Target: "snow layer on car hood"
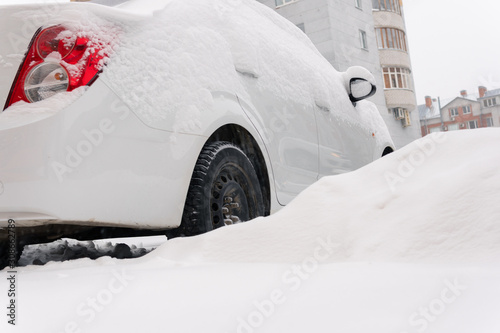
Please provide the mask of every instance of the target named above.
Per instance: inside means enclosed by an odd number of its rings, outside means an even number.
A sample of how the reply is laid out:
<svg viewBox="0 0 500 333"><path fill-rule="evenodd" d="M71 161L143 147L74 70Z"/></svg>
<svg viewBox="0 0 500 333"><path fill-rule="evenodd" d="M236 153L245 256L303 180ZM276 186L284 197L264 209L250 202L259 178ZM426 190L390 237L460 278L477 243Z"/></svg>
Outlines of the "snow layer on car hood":
<svg viewBox="0 0 500 333"><path fill-rule="evenodd" d="M476 130L451 132L426 136L402 149L356 171L342 175L325 177L304 191L284 209L269 217L257 219L248 223L222 228L198 237L173 239L154 251L154 255L169 259L194 262L292 262L301 261L304 255L316 247L330 249L330 255L324 262L368 261L381 262L462 263L500 263L500 209L498 204L500 197L500 151L497 145L500 139L500 129L481 129Z"/></svg>
<svg viewBox="0 0 500 333"><path fill-rule="evenodd" d="M238 72L258 77L258 87L286 100L291 100L306 105L338 105L343 119L358 124L360 119L348 112L342 112L342 103L349 103L343 78L319 53L308 38L299 29L267 7L253 0L232 1L228 0L198 0L182 1L162 1L166 8L155 12L152 18L146 22L130 24L121 38L120 49L110 63L105 74L106 82L131 108L150 124L167 119L175 119L179 123L174 126L179 132L186 129L185 119L189 119L187 127L197 127L196 119L200 112L208 112L214 107L210 91L226 91L234 93L243 98L247 97ZM124 10L132 11L136 8L147 7L152 3L159 7L156 1L132 1L119 7Z"/></svg>

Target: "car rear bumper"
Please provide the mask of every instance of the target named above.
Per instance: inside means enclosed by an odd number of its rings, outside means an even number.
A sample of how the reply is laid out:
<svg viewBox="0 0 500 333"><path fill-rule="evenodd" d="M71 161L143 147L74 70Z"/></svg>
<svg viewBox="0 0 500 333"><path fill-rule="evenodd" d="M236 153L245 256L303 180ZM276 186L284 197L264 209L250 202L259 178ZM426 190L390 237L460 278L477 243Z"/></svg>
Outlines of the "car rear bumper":
<svg viewBox="0 0 500 333"><path fill-rule="evenodd" d="M87 225L117 226L152 229L159 229L177 227L180 223L187 190L197 156L206 139L202 136L178 134L150 128L143 124L128 107L124 105L102 80L98 80L78 99L60 111L44 119L22 123L9 127L2 123L2 115L0 115L0 216L0 227L6 227L8 219L15 219L17 227L23 227L57 223Z"/></svg>

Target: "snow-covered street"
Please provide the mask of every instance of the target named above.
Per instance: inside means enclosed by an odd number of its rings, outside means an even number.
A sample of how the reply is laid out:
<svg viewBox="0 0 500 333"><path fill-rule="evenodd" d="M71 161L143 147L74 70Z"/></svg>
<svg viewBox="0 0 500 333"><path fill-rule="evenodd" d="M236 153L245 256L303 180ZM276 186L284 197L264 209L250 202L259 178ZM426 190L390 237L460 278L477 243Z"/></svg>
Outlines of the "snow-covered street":
<svg viewBox="0 0 500 333"><path fill-rule="evenodd" d="M15 328L3 320L0 324L2 332L180 332L385 332L403 333L422 332L499 332L500 303L500 210L498 205L500 189L500 152L497 146L500 136L499 129L480 129L427 136L355 172L324 178L306 190L283 210L271 216L219 229L204 235L170 240L144 256L136 259L82 259L16 268L15 278L17 294L17 320ZM5 269L0 280L1 302L6 305L9 273ZM149 247L146 237L136 242Z"/></svg>

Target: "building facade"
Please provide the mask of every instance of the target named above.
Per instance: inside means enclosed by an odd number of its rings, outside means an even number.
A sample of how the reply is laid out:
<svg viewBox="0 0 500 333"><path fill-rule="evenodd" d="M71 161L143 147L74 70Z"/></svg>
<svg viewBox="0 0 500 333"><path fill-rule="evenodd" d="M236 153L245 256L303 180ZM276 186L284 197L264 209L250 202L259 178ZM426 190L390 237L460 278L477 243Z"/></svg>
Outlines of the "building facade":
<svg viewBox="0 0 500 333"><path fill-rule="evenodd" d="M339 71L344 71L349 67L357 65L365 67L376 77L378 91L370 100L375 103L391 134L397 149L421 137L418 112L412 112L416 107L416 100L413 88L413 81L404 24L402 8L399 0L257 0L270 7L304 31L324 57Z"/></svg>
<svg viewBox="0 0 500 333"><path fill-rule="evenodd" d="M487 91L486 87L479 87L479 96L478 101L481 105L481 121L482 127L500 127L500 89L496 89L491 91Z"/></svg>
<svg viewBox="0 0 500 333"><path fill-rule="evenodd" d="M418 108L420 118L421 128L421 133L422 137L430 133L434 132L441 131L441 126L442 122L439 103L437 99L433 99L429 96L425 96L425 101L426 101L425 105L419 105Z"/></svg>
<svg viewBox="0 0 500 333"><path fill-rule="evenodd" d="M457 97L445 105L441 108L442 122L443 120L442 129L445 131L450 131L462 129L473 129L481 127L481 110L480 103L474 100L464 97Z"/></svg>
<svg viewBox="0 0 500 333"><path fill-rule="evenodd" d="M435 132L482 128L487 127L500 127L500 88L489 92L486 87L478 87L478 97L468 95L466 90L460 91L460 96L452 99L441 107L437 106L435 100L426 95L426 104L418 106L419 111L422 136Z"/></svg>
<svg viewBox="0 0 500 333"><path fill-rule="evenodd" d="M396 121L391 132L394 140L406 144L420 137L419 122L419 117L418 112L414 112L416 109L416 100L409 49L404 20L403 5L401 0L372 0L374 25L379 55L383 76L385 98L388 113L393 116L393 122Z"/></svg>

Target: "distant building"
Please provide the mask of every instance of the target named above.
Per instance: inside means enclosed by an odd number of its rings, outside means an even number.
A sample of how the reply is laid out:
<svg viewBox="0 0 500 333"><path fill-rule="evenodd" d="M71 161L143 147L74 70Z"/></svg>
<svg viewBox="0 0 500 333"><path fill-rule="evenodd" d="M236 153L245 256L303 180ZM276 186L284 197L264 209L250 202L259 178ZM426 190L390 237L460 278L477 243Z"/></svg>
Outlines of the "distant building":
<svg viewBox="0 0 500 333"><path fill-rule="evenodd" d="M484 87L480 87L480 95L478 100L481 104L481 108L482 112L481 115L481 119L482 127L500 127L500 89L489 91Z"/></svg>
<svg viewBox="0 0 500 333"><path fill-rule="evenodd" d="M426 96L426 104L418 106L422 136L435 132L442 131L450 131L466 129L473 129L485 127L500 127L500 89L495 90L488 92L485 87L478 87L478 97L468 95L467 91L464 90L460 92L460 96L450 100L440 108L436 99L432 99L430 96Z"/></svg>
<svg viewBox="0 0 500 333"><path fill-rule="evenodd" d="M418 106L418 110L420 118L421 126L421 135L424 136L430 133L434 132L441 131L441 126L442 122L439 104L437 99L433 99L429 96L425 97L426 104Z"/></svg>
<svg viewBox="0 0 500 333"><path fill-rule="evenodd" d="M270 7L304 31L324 57L339 71L345 71L349 66L359 65L365 67L374 75L377 82L378 91L370 100L374 102L388 127L397 149L420 137L418 112L412 112L416 107L416 98L414 92L412 75L402 9L400 0L257 0Z"/></svg>

